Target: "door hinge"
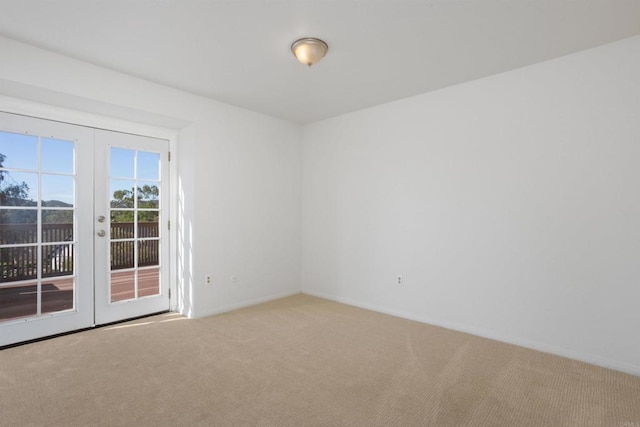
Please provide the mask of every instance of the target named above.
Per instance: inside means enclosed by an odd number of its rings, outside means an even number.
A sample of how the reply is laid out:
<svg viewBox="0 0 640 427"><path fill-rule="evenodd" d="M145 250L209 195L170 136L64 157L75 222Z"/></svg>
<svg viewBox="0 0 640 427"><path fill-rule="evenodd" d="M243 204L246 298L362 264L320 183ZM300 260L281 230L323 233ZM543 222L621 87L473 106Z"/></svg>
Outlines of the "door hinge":
<svg viewBox="0 0 640 427"><path fill-rule="evenodd" d="M171 299L171 288L169 288L168 291L168 298Z"/></svg>
<svg viewBox="0 0 640 427"><path fill-rule="evenodd" d="M169 150L168 155L168 160L170 163L171 159L171 153Z"/></svg>
<svg viewBox="0 0 640 427"><path fill-rule="evenodd" d="M172 229L171 228L171 222L169 219L168 224L168 230Z"/></svg>

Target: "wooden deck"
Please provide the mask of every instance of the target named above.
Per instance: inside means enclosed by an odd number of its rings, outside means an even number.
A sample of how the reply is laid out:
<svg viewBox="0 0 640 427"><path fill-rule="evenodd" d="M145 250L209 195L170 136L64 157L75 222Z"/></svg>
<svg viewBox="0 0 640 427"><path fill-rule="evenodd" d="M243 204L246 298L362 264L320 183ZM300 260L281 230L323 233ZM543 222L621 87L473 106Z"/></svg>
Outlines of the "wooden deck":
<svg viewBox="0 0 640 427"><path fill-rule="evenodd" d="M134 271L115 271L111 273L111 302L123 301L134 298L135 283L134 282ZM159 293L159 268L143 270L138 271L138 296L141 297L155 295Z"/></svg>
<svg viewBox="0 0 640 427"><path fill-rule="evenodd" d="M35 316L37 308L37 287L35 282L26 282L22 284L0 287L0 322L10 320ZM46 314L73 309L73 279L64 279L62 280L44 280L42 286L42 313ZM134 288L133 271L128 272L114 271L111 278L111 302L123 301L134 298ZM138 296L141 297L159 294L159 268L140 270L138 276Z"/></svg>

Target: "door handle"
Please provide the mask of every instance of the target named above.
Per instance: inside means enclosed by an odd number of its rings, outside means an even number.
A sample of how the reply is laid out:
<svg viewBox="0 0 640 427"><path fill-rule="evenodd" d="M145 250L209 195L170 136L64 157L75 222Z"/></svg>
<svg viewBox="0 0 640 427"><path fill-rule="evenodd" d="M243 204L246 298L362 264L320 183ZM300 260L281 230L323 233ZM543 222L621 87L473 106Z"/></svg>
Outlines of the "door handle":
<svg viewBox="0 0 640 427"><path fill-rule="evenodd" d="M107 233L103 230L99 230L98 232L97 230L97 235L100 237L104 237L106 234Z"/></svg>
<svg viewBox="0 0 640 427"><path fill-rule="evenodd" d="M106 218L105 216L101 215L102 216L98 216L97 220L99 220L97 221L101 223L105 222Z"/></svg>

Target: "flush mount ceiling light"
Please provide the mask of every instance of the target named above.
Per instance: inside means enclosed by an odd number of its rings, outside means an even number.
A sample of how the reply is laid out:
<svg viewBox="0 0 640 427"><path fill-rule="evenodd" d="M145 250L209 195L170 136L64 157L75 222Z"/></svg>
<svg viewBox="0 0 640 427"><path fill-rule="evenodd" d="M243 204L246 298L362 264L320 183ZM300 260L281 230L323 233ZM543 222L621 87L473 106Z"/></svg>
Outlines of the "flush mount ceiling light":
<svg viewBox="0 0 640 427"><path fill-rule="evenodd" d="M302 63L310 67L320 61L325 56L329 46L322 40L315 38L302 38L297 40L291 45L291 49L296 58Z"/></svg>

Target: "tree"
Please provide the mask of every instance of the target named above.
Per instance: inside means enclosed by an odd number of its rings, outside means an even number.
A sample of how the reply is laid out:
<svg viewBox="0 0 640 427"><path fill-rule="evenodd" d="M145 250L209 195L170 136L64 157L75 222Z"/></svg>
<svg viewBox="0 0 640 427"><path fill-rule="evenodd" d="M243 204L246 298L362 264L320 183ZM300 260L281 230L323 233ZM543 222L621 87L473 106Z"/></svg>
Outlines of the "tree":
<svg viewBox="0 0 640 427"><path fill-rule="evenodd" d="M26 202L31 201L28 199L29 191L29 187L26 182L11 184L7 184L7 178L11 176L8 171L0 170L0 201L2 206L24 206ZM3 168L3 164L6 159L4 154L0 153L0 169Z"/></svg>
<svg viewBox="0 0 640 427"><path fill-rule="evenodd" d="M138 208L147 209L159 209L158 203L159 191L157 186L144 185L136 188L131 188L131 190L118 190L114 191L111 203L111 209L130 209L134 208L134 193L137 193L137 204ZM134 222L134 212L129 210L123 210L121 211L112 211L112 222L116 222L120 223L127 222ZM138 222L158 222L158 210L153 211L138 211Z"/></svg>
<svg viewBox="0 0 640 427"><path fill-rule="evenodd" d="M9 184L10 174L8 171L2 170L4 162L6 158L5 154L0 153L0 206L35 206L37 203L29 198L29 187L26 182L18 183L10 179L14 182ZM22 210L12 210L2 209L0 212L0 223L35 223L37 215L36 211Z"/></svg>
<svg viewBox="0 0 640 427"><path fill-rule="evenodd" d="M0 153L0 206L13 206L36 207L38 202L29 198L30 187L26 182L18 183L11 176L9 171L2 170L6 155ZM17 209L19 210L0 209L0 224L23 224L30 223L35 225L37 222L37 211L34 209ZM73 223L73 211L69 210L43 210L43 223ZM61 201L55 200L44 201L43 199L42 204L43 208L55 207L60 208L68 207L72 209L73 205Z"/></svg>

